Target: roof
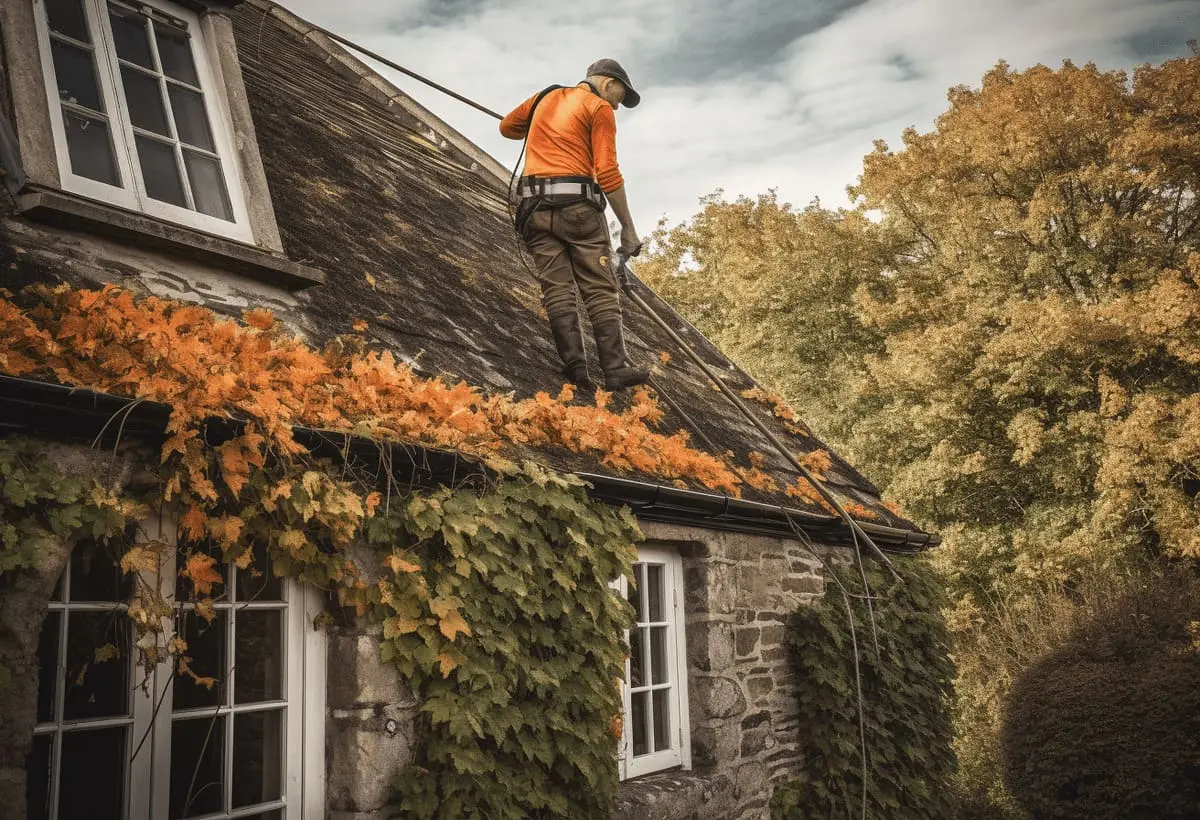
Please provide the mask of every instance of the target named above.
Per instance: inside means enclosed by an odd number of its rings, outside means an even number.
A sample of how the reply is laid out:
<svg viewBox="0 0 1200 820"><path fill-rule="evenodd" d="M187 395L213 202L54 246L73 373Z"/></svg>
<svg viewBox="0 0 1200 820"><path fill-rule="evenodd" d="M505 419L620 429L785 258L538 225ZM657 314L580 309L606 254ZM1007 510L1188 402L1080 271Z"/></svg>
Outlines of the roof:
<svg viewBox="0 0 1200 820"><path fill-rule="evenodd" d="M560 367L534 281L521 258L506 203L506 169L309 24L267 0L249 0L234 15L239 52L261 152L285 248L290 257L326 271L328 284L301 292L299 310L279 316L303 328L317 345L350 330L356 319L368 322L368 341L400 352L423 375L443 374L489 390L527 395L561 387ZM634 359L657 362L661 351L672 356L656 379L716 447L743 455L755 450L765 455L765 469L786 485L797 475L769 443L647 317L625 302L627 344ZM737 392L758 384L643 284L640 293ZM917 529L883 508L877 488L833 452L825 483L845 499L873 509L885 523ZM801 453L828 448L815 437L794 435L766 406L750 405ZM542 453L540 459L575 472L606 473L599 464L566 452ZM766 497L747 487L746 497L805 508L792 497ZM666 433L688 426L669 409L662 425Z"/></svg>
<svg viewBox="0 0 1200 820"><path fill-rule="evenodd" d="M321 346L365 320L368 345L390 349L422 375L442 375L487 390L526 396L561 388L560 368L534 280L523 263L506 204L507 169L306 22L267 0L246 0L232 14L249 104L278 224L288 258L324 270L327 282L264 305L314 345ZM665 403L661 432L694 431L692 446L734 452L743 466L750 452L762 453L764 469L785 487L797 478L789 464L651 320L626 301L627 344L634 359L659 362L659 353L669 353L670 361L656 366L658 384L689 417L687 421ZM593 459L566 451L520 452L552 466L594 477L602 497L633 493L658 500L645 476L616 474ZM736 392L757 388L756 383L653 292L639 282L639 292ZM832 451L825 483L843 499L873 510L881 524L919 534L918 527L883 508L877 488ZM768 406L750 402L751 410L800 454L829 447L775 416ZM768 494L745 487L747 500L824 515L824 511L782 493ZM242 307L213 292L209 304L214 310L239 315ZM701 508L705 504L672 486L672 503ZM618 393L614 407L628 400Z"/></svg>

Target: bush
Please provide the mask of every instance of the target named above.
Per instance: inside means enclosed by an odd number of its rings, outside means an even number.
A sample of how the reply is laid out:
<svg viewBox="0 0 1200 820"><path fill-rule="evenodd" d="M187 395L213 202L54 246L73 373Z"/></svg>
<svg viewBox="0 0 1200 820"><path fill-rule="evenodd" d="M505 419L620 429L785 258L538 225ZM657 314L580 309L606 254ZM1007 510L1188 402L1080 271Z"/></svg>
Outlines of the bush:
<svg viewBox="0 0 1200 820"><path fill-rule="evenodd" d="M1200 613L1200 578L1191 570L1181 570L1118 590L1106 601L1077 610L1075 628L1061 646L1043 656L1016 678L1007 702L1001 735L1006 780L1013 795L1036 820L1129 820L1133 818L1200 818L1200 647L1194 634Z"/></svg>

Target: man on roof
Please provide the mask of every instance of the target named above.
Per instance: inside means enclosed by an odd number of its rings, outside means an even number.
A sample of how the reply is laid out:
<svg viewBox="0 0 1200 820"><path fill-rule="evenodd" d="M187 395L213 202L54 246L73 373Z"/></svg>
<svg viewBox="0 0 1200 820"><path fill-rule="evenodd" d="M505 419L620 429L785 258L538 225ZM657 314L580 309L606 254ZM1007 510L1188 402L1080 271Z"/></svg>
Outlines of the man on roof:
<svg viewBox="0 0 1200 820"><path fill-rule="evenodd" d="M620 252L635 257L642 247L631 216L617 159L615 111L620 104L633 108L641 101L624 69L613 59L600 59L587 68L587 78L572 88L553 87L530 97L503 119L499 131L509 139L527 139L526 161L518 189L517 227L535 264L543 302L566 379L585 390L591 390L576 298L577 289L590 318L606 389L616 390L648 382L648 368L633 366L626 359L618 285L612 270L610 238L603 212L608 200L622 226Z"/></svg>

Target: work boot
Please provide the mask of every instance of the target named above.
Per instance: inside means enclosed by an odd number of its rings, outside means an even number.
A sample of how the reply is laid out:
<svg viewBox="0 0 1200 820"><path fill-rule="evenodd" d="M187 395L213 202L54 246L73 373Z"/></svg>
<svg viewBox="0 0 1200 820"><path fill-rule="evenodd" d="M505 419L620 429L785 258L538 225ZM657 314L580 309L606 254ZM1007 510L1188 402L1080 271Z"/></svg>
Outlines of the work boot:
<svg viewBox="0 0 1200 820"><path fill-rule="evenodd" d="M595 389L587 371L586 356L578 313L573 312L550 318L550 325L556 348L563 365L562 374L567 381L573 384L581 391L592 393Z"/></svg>
<svg viewBox="0 0 1200 820"><path fill-rule="evenodd" d="M592 324L601 367L604 373L605 389L612 391L647 383L649 379L649 368L632 366L627 361L621 321L619 317Z"/></svg>

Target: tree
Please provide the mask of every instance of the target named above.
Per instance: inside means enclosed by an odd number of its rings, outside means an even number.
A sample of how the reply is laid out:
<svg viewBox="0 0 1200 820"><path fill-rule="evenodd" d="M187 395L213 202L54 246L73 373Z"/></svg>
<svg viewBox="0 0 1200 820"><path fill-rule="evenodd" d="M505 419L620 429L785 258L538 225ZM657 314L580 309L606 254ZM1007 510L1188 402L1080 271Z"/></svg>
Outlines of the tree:
<svg viewBox="0 0 1200 820"><path fill-rule="evenodd" d="M994 738L1004 688L1016 662L1027 662L1041 637L1024 633L1021 657L990 658L982 651L989 629L1027 630L1019 614L1040 596L1066 594L1082 578L1100 572L1124 575L1167 556L1200 557L1200 113L1200 55L1122 73L1072 65L1015 72L1002 62L984 76L980 89L952 88L948 108L929 133L906 130L900 151L878 142L852 192L857 207L832 213L814 206L798 213L769 196L730 203L711 198L696 219L656 236L658 251L639 272L760 378L780 391L822 436L856 462L916 519L946 536L936 558L951 580L961 690L970 723Z"/></svg>

